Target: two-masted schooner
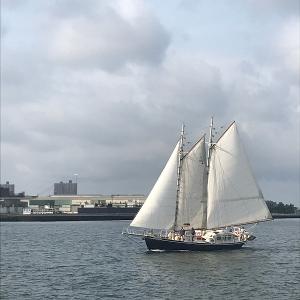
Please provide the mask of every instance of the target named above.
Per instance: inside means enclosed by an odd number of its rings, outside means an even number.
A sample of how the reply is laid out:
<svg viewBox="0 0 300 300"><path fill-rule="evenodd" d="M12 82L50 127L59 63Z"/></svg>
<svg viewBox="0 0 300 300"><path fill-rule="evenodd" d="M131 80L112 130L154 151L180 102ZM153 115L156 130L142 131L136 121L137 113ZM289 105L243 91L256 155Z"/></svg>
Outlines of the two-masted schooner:
<svg viewBox="0 0 300 300"><path fill-rule="evenodd" d="M261 191L252 172L240 139L236 123L232 123L216 142L213 142L213 118L211 118L209 140L206 147L205 134L188 152L184 152L184 146L185 134L183 125L180 138L163 170L142 207L126 231L127 234L142 235L149 250L166 250L171 251L184 250L195 251L229 249L241 248L247 241L256 238L244 229L243 225L264 221L272 219L270 212L266 205Z"/></svg>

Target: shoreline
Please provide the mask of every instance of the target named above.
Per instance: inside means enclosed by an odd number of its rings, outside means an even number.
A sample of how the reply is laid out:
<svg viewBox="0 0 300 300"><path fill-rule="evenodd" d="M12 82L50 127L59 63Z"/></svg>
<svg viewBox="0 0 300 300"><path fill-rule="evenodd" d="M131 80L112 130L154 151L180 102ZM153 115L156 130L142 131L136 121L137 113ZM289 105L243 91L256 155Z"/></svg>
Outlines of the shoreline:
<svg viewBox="0 0 300 300"><path fill-rule="evenodd" d="M108 220L106 221L113 220L132 220L135 216L135 215L123 213L124 214L66 214L54 214L44 215L40 214L30 215L5 214L0 215L0 222L41 222L64 221L89 221Z"/></svg>
<svg viewBox="0 0 300 300"><path fill-rule="evenodd" d="M277 219L288 218L300 218L300 214L285 214L273 213L272 215L273 219Z"/></svg>
<svg viewBox="0 0 300 300"><path fill-rule="evenodd" d="M47 214L49 215L41 214L24 215L18 214L0 214L0 222L42 222L65 221L99 221L122 220L131 220L135 217L136 213L127 213L123 213L107 214ZM272 214L273 219L297 218L300 218L300 214Z"/></svg>

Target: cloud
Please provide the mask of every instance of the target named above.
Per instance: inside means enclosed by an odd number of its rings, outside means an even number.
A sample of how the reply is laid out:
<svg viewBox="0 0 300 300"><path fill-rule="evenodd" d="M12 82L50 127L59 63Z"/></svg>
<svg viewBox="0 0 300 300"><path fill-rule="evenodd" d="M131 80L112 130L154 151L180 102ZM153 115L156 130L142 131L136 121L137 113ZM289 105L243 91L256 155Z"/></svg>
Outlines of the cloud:
<svg viewBox="0 0 300 300"><path fill-rule="evenodd" d="M286 68L292 72L296 78L299 74L300 60L299 56L300 42L299 34L300 28L300 22L299 18L290 18L282 27L279 33L276 41L277 45L277 49L275 48L280 56L284 63ZM294 82L297 84L300 82ZM297 79L299 80L299 76Z"/></svg>
<svg viewBox="0 0 300 300"><path fill-rule="evenodd" d="M260 14L262 15L269 14L273 14L271 15L277 14L285 16L295 15L299 15L299 11L300 5L298 0L280 1L282 0L266 0L262 1L258 0L247 0L248 4Z"/></svg>
<svg viewBox="0 0 300 300"><path fill-rule="evenodd" d="M118 11L111 6L104 7L101 4L99 9L96 4L96 11L93 7L93 14L81 15L67 18L59 19L52 32L50 47L50 55L53 60L59 63L81 68L100 68L108 71L118 69L129 63L135 63L158 64L162 61L166 50L170 42L170 36L155 17L144 10L135 11L134 13L128 9ZM124 8L124 4L120 7Z"/></svg>
<svg viewBox="0 0 300 300"><path fill-rule="evenodd" d="M226 125L234 118L237 122L251 162L267 198L276 201L297 201L299 194L299 96L297 59L299 20L288 7L283 15L278 8L272 8L273 14L281 17L273 19L265 16L271 11L261 12L258 24L253 24L250 17L237 29L238 15L229 18L235 11L221 10L216 28L209 18L192 19L198 12L179 12L177 4L168 3L168 16L163 14L160 6L151 8L142 1L83 1L62 1L58 6L55 2L21 1L17 2L4 2L3 9L5 34L3 38L1 91L2 101L2 157L1 162L2 178L16 183L17 190L25 190L29 193L39 193L47 187L51 193L54 181L66 180L75 173L79 174L79 192L84 193L148 193L178 138L181 123L185 122L187 126L188 140L192 142L205 132L211 115L215 115L216 127ZM204 2L194 7L205 13L209 11L213 15L215 4L211 6ZM238 12L245 17L250 13L247 4L239 4ZM188 40L179 45L183 33L189 36ZM283 185L286 192L283 200L279 189ZM277 184L281 179L282 185Z"/></svg>

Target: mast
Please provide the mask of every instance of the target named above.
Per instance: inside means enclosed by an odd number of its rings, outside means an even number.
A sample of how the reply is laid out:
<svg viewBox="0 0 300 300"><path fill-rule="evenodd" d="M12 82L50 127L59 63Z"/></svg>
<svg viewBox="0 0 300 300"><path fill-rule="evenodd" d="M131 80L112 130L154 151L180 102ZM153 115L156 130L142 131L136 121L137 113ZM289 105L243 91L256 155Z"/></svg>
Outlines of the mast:
<svg viewBox="0 0 300 300"><path fill-rule="evenodd" d="M207 165L209 171L209 167L211 155L211 148L213 143L212 140L213 134L212 136L213 124L213 117L212 115L211 120L209 132L209 140L208 144L207 157Z"/></svg>
<svg viewBox="0 0 300 300"><path fill-rule="evenodd" d="M177 227L178 211L179 202L180 190L180 186L181 174L182 166L183 150L184 132L185 125L183 123L182 126L180 138L179 150L178 155L177 174L177 183L176 198L175 217L173 228L174 232L176 228Z"/></svg>

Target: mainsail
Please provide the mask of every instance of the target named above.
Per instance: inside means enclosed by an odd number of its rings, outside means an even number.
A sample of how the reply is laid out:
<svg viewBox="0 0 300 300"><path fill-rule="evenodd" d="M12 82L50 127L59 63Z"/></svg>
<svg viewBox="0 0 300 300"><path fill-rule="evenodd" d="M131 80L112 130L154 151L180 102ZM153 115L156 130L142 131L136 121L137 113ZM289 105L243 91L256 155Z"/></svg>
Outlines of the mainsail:
<svg viewBox="0 0 300 300"><path fill-rule="evenodd" d="M252 173L251 169L239 137L235 121L231 125L219 140L212 148L209 171L208 182L207 224L208 229L249 223L271 219L271 215L266 205L261 192Z"/></svg>
<svg viewBox="0 0 300 300"><path fill-rule="evenodd" d="M176 201L177 164L180 142L178 142L172 154L157 181L146 200L144 204L130 225L131 226L155 229L169 229L173 226L175 213Z"/></svg>
<svg viewBox="0 0 300 300"><path fill-rule="evenodd" d="M206 226L207 193L207 176L205 142L205 137L203 136L183 158L181 176L178 212L177 221L179 225L186 223L195 228L205 228Z"/></svg>

